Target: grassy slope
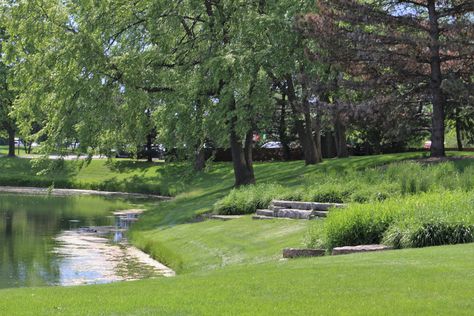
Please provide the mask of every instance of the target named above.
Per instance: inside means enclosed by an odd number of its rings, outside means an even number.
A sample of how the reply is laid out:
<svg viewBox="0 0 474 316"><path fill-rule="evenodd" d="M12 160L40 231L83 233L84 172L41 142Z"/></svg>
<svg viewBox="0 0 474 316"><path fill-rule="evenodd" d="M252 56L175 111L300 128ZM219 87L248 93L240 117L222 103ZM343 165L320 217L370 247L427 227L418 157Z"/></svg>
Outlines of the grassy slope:
<svg viewBox="0 0 474 316"><path fill-rule="evenodd" d="M257 263L276 260L281 258L282 249L286 247L297 247L302 245L308 228L308 221L267 220L263 221L255 221L247 216L241 219L224 222L214 220L198 223L177 225L172 228L159 228L143 231L135 228L133 239L134 243L179 272L199 271L219 268L229 265Z"/></svg>
<svg viewBox="0 0 474 316"><path fill-rule="evenodd" d="M128 315L331 315L470 315L474 309L474 274L474 244L464 245L407 250L276 262L245 267L233 267L211 272L196 273L169 279L162 279L113 284L102 286L11 289L0 291L0 315L98 315L103 314Z"/></svg>
<svg viewBox="0 0 474 316"><path fill-rule="evenodd" d="M138 246L181 273L210 269L230 263L243 263L272 260L281 254L281 249L285 247L302 246L308 229L307 222L298 222L282 223L277 220L267 222L253 222L248 219L226 222L209 222L181 225L197 214L208 211L216 201L226 195L230 189L233 181L232 174L228 167L222 164L216 164L209 173L195 177L190 187L173 201L163 203L143 216L141 221L135 226L132 235L133 242ZM305 176L319 169L360 169L420 156L420 153L388 155L327 160L318 166L304 166L303 162L273 163L256 164L255 169L258 182L278 182L290 188L300 186ZM264 243L260 242L262 236L280 233L285 234L277 238L267 238ZM282 230L283 225L294 225L291 230ZM248 256L240 253L249 251Z"/></svg>
<svg viewBox="0 0 474 316"><path fill-rule="evenodd" d="M176 194L176 199L152 208L134 228L132 239L135 244L179 272L187 272L209 269L230 264L269 261L280 255L281 249L287 246L298 246L302 245L306 230L307 222L297 222L283 223L279 221L261 222L253 222L247 219L229 222L207 222L188 225L182 225L198 214L208 211L216 201L228 193L233 183L233 175L230 163L214 163L207 173L192 174L184 164L170 164L138 162L122 160L111 163L104 160L94 160L82 169L78 168L79 162L65 161L66 167L53 175L43 176L36 176L28 160L0 158L0 183L8 183L12 179L20 179L22 185L32 185L39 179L49 186L53 180L57 188L64 182L70 187L92 188L97 186L112 190L139 191L143 188L161 193L169 193ZM305 176L316 170L325 169L329 170L360 169L410 158L419 157L422 153L399 154L327 160L318 166L305 166L301 161L287 162L259 163L254 166L258 182L278 182L290 188L300 186ZM282 234L277 238L264 238L274 234Z"/></svg>

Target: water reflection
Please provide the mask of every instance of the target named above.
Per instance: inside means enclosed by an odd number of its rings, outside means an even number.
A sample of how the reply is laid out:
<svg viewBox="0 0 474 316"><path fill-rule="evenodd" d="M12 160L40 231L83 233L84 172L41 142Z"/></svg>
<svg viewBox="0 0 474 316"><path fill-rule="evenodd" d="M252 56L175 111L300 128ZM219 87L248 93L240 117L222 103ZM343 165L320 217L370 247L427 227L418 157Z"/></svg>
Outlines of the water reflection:
<svg viewBox="0 0 474 316"><path fill-rule="evenodd" d="M87 196L75 197L43 197L0 194L0 288L51 285L57 284L64 285L109 282L137 277L137 270L145 270L144 276L150 275L145 267L137 268L138 262L130 262L126 247L122 244L124 240L124 232L137 217L132 215L110 216L113 210L130 208L130 204L122 200L113 200L100 197ZM85 231L81 227L107 227L109 228L95 233Z"/></svg>

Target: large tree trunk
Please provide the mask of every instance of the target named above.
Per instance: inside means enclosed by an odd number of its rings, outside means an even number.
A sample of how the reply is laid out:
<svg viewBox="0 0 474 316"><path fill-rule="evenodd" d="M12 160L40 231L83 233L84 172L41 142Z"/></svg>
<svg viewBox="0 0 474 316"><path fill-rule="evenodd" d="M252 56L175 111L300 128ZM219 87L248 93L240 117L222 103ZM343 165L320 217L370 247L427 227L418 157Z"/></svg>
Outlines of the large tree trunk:
<svg viewBox="0 0 474 316"><path fill-rule="evenodd" d="M286 118L286 104L285 95L282 96L281 107L280 117L279 128L279 138L282 145L282 148L283 160L287 161L290 160L290 150L287 132L286 129L287 129Z"/></svg>
<svg viewBox="0 0 474 316"><path fill-rule="evenodd" d="M251 154L249 155L248 149L244 151L244 149L240 140L236 134L235 131L231 131L230 136L230 142L232 157L235 179L235 187L243 186L244 185L255 184L255 179L253 169L253 165L251 162Z"/></svg>
<svg viewBox="0 0 474 316"><path fill-rule="evenodd" d="M153 137L152 133L150 133L147 135L146 152L147 160L148 162L152 162L153 160Z"/></svg>
<svg viewBox="0 0 474 316"><path fill-rule="evenodd" d="M231 115L229 127L230 144L235 178L235 187L252 184L255 184L255 179L252 160L252 131L249 131L246 136L246 144L245 149L242 145L242 142L236 131L236 123L237 119L235 115L235 101L233 98L229 103L229 111ZM249 134L251 135L249 141Z"/></svg>
<svg viewBox="0 0 474 316"><path fill-rule="evenodd" d="M335 141L335 136L333 132L327 132L322 139L322 147L323 149L322 154L323 158L332 158L337 157L337 151Z"/></svg>
<svg viewBox="0 0 474 316"><path fill-rule="evenodd" d="M441 67L440 48L439 37L440 33L439 31L438 16L436 10L436 0L428 0L428 6L430 25L430 36L431 42L430 46L431 64L431 80L430 85L433 109L432 120L431 157L445 157L444 137L445 129L444 121L445 117L444 110L444 106L445 100L441 88L442 78Z"/></svg>
<svg viewBox="0 0 474 316"><path fill-rule="evenodd" d="M204 170L206 165L206 159L204 147L200 146L196 149L195 153L194 162L194 170L199 172Z"/></svg>
<svg viewBox="0 0 474 316"><path fill-rule="evenodd" d="M252 181L252 183L255 183L255 178L253 166L253 130L249 130L246 135L245 141L244 154L244 158L251 177Z"/></svg>
<svg viewBox="0 0 474 316"><path fill-rule="evenodd" d="M323 158L322 155L322 151L321 132L321 124L319 116L318 118L316 118L314 126L314 142L316 149L316 156L317 162L322 162Z"/></svg>
<svg viewBox="0 0 474 316"><path fill-rule="evenodd" d="M456 127L456 131L457 147L459 151L463 151L462 132L461 122L459 117L458 116L457 109L455 114L456 116L455 121Z"/></svg>
<svg viewBox="0 0 474 316"><path fill-rule="evenodd" d="M349 156L348 150L347 149L346 128L342 123L338 117L337 116L336 120L334 128L335 128L335 132L334 134L336 146L337 157L340 158L345 158Z"/></svg>
<svg viewBox="0 0 474 316"><path fill-rule="evenodd" d="M309 105L307 100L303 100L302 105L302 109L304 120L299 119L299 118L295 120L296 127L299 139L302 146L303 147L304 157L306 165L315 164L319 163L317 149L313 135L312 125L312 121L309 109ZM300 115L300 111L296 108L295 104L297 104L297 99L293 82L291 76L287 76L287 85L288 99L292 108L294 115L298 117Z"/></svg>
<svg viewBox="0 0 474 316"><path fill-rule="evenodd" d="M8 134L8 157L15 157L15 133L14 129L9 129L7 130Z"/></svg>
<svg viewBox="0 0 474 316"><path fill-rule="evenodd" d="M316 135L313 136L312 120L309 107L307 100L303 100L304 108L304 121L306 150L305 151L305 161L307 165L312 164L316 164L321 162L320 156L318 153L318 148L315 139L318 136Z"/></svg>

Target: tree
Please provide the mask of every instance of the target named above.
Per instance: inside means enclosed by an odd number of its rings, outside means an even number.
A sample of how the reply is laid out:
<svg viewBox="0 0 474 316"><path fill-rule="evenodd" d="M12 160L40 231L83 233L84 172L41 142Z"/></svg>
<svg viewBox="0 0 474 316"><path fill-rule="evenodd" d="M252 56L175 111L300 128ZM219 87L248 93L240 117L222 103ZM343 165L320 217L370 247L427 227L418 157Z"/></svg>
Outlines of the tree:
<svg viewBox="0 0 474 316"><path fill-rule="evenodd" d="M472 75L462 77L458 77L457 74L453 74L443 81L443 91L445 91L447 98L447 117L455 128L457 144L459 152L463 150L463 145L464 141L470 142L474 142L474 94L472 93L474 86L474 79ZM464 72L469 65L464 64L460 67ZM473 62L470 66L473 68L474 64Z"/></svg>
<svg viewBox="0 0 474 316"><path fill-rule="evenodd" d="M423 1L385 0L367 1L337 0L335 1L319 1L318 13L306 16L306 30L314 36L322 47L331 52L331 56L324 56L334 63L342 65L346 72L367 82L363 86L371 90L382 89L386 91L391 87L393 100L402 97L412 104L430 104L432 109L431 132L432 136L431 155L437 157L444 156L445 110L446 96L442 88L442 82L449 70L452 61L471 60L474 54L472 13L474 12L474 3L470 1L427 0Z"/></svg>
<svg viewBox="0 0 474 316"><path fill-rule="evenodd" d="M292 34L274 33L281 25L292 26L293 12L311 1L260 2L216 0L191 0L174 3L152 1L128 2L110 0L101 2L79 1L47 2L35 0L17 2L9 29L19 37L14 46L22 47L15 52L23 62L16 68L17 84L27 89L17 102L17 114L47 122L39 134L49 134L48 141L51 147L63 144L67 139L78 138L83 148L108 148L125 143L142 143L152 129L156 128L158 139L198 153L206 141L231 148L236 186L255 183L252 159L253 134L264 128L273 114L272 81L268 76L269 69L287 74L286 68L294 67L278 49L277 43L283 43ZM150 117L154 119L154 125L147 124Z"/></svg>
<svg viewBox="0 0 474 316"><path fill-rule="evenodd" d="M5 23L6 13L4 8L0 7L1 16L0 17L0 127L7 131L8 137L8 157L15 157L15 142L16 126L14 121L10 115L15 95L15 93L9 83L9 78L8 78L11 66L3 61L4 52L3 48L7 39L7 33L5 27Z"/></svg>

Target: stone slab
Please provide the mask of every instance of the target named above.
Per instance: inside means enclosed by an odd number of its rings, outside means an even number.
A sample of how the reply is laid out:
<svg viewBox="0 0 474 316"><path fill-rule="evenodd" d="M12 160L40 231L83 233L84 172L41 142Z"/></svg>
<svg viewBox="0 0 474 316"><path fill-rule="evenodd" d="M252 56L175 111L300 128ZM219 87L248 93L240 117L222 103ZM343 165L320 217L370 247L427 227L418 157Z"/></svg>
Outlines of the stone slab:
<svg viewBox="0 0 474 316"><path fill-rule="evenodd" d="M312 211L299 210L295 209L280 209L275 211L275 216L278 217L288 218L295 219L308 219L311 217Z"/></svg>
<svg viewBox="0 0 474 316"><path fill-rule="evenodd" d="M254 215L253 214L252 219L257 220L291 220L291 218L279 217L274 217L258 215Z"/></svg>
<svg viewBox="0 0 474 316"><path fill-rule="evenodd" d="M283 249L283 258L290 258L309 257L313 257L324 256L326 251L323 249L319 249L289 248L285 248L287 249Z"/></svg>
<svg viewBox="0 0 474 316"><path fill-rule="evenodd" d="M308 202L293 201L273 200L271 203L271 208L276 210L278 208L294 209L303 210L309 210L326 211L332 208L338 208L345 207L345 204L331 203Z"/></svg>
<svg viewBox="0 0 474 316"><path fill-rule="evenodd" d="M375 244L371 245L363 245L353 246L337 247L332 250L332 255L339 255L355 253L365 252L384 251L393 249L394 248L384 245L378 244Z"/></svg>
<svg viewBox="0 0 474 316"><path fill-rule="evenodd" d="M210 219L217 220L227 221L237 219L243 217L239 215L212 215L211 214Z"/></svg>
<svg viewBox="0 0 474 316"><path fill-rule="evenodd" d="M270 217L274 216L274 211L272 210L264 209L260 209L256 211L256 215L265 216L270 216Z"/></svg>
<svg viewBox="0 0 474 316"><path fill-rule="evenodd" d="M323 218L327 217L328 211L313 211L311 214L311 219L316 218Z"/></svg>

